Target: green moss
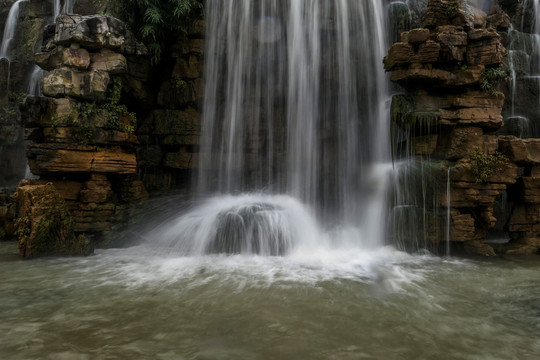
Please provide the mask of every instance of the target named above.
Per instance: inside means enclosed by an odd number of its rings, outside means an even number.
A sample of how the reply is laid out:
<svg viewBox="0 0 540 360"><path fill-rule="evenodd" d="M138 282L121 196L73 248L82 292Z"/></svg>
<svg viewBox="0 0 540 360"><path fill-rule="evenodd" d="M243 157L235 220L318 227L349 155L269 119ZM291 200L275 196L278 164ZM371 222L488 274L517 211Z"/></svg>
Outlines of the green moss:
<svg viewBox="0 0 540 360"><path fill-rule="evenodd" d="M501 66L496 68L489 68L484 70L481 75L480 86L482 90L493 96L497 96L501 93L497 90L497 86L507 77L507 72Z"/></svg>
<svg viewBox="0 0 540 360"><path fill-rule="evenodd" d="M445 5L444 9L445 15L449 17L451 19L455 18L459 13L460 10L463 6L465 4L463 0L449 0Z"/></svg>
<svg viewBox="0 0 540 360"><path fill-rule="evenodd" d="M91 142L96 133L100 119L106 119L106 123L103 128L124 132L130 134L134 133L137 119L135 113L129 112L126 105L120 103L122 84L120 78L114 76L111 81L112 85L109 89L107 94L105 103L91 102L78 102L74 104L74 111L66 117L57 118L53 116L52 127L53 129L67 123L77 129L73 135L73 141L80 144L87 144Z"/></svg>
<svg viewBox="0 0 540 360"><path fill-rule="evenodd" d="M470 155L470 159L475 162L475 166L473 169L474 174L476 183L482 184L487 182L489 178L493 176L495 172L503 170L505 166L509 161L507 157L499 152L496 152L492 155L488 155L476 148L473 153Z"/></svg>

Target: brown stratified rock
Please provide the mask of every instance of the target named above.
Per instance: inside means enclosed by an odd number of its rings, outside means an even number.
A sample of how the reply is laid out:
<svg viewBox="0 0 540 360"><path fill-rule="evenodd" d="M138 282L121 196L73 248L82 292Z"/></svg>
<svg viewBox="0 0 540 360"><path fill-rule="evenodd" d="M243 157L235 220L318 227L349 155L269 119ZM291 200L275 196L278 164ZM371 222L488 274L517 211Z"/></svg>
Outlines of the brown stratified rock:
<svg viewBox="0 0 540 360"><path fill-rule="evenodd" d="M481 80L485 66L481 65L477 66L470 66L466 69L442 69L429 64L414 63L406 68L397 68L391 72L391 81L398 83L404 86L412 86L416 85L420 86L451 87L458 87L476 84Z"/></svg>
<svg viewBox="0 0 540 360"><path fill-rule="evenodd" d="M430 37L430 33L429 29L425 28L417 28L411 30L407 32L407 37L406 35L407 42L408 42L412 44L420 44L426 42Z"/></svg>
<svg viewBox="0 0 540 360"><path fill-rule="evenodd" d="M447 139L446 145L443 150L445 158L453 160L468 157L476 150L479 150L488 155L494 154L498 147L497 135L483 135L483 131L481 128L473 127L469 127L467 128L454 128L450 133Z"/></svg>
<svg viewBox="0 0 540 360"><path fill-rule="evenodd" d="M493 207L493 206L500 191L506 189L506 185L497 183L488 183L482 184L467 182L452 182L451 187L450 206L457 208ZM440 205L444 207L448 206L446 197L446 193L439 195Z"/></svg>
<svg viewBox="0 0 540 360"><path fill-rule="evenodd" d="M468 30L485 25L485 13L471 7L467 6L465 2L460 0L429 0L423 19L423 27L433 29L442 25L451 25L460 26Z"/></svg>
<svg viewBox="0 0 540 360"><path fill-rule="evenodd" d="M90 55L86 49L77 49L65 48L60 46L50 51L35 54L35 63L43 69L49 71L65 66L82 70L88 69L90 65Z"/></svg>
<svg viewBox="0 0 540 360"><path fill-rule="evenodd" d="M388 54L384 59L384 66L387 71L393 70L397 67L414 63L432 63L437 61L439 57L440 45L434 41L428 40L416 47L409 43L403 43L399 42L392 45L388 52Z"/></svg>
<svg viewBox="0 0 540 360"><path fill-rule="evenodd" d="M497 65L502 63L506 54L506 48L502 45L499 34L493 29L475 29L470 31L468 35L469 39L467 50L467 62L469 66L480 65Z"/></svg>
<svg viewBox="0 0 540 360"><path fill-rule="evenodd" d="M487 21L488 26L498 31L503 32L507 31L510 26L510 17L507 13L502 10L500 6L492 6L492 10L488 14Z"/></svg>
<svg viewBox="0 0 540 360"><path fill-rule="evenodd" d="M461 182L476 182L476 177L474 171L477 165L474 160L467 158L459 159L451 168L450 175L452 181ZM503 169L496 171L488 178L486 182L493 183L514 184L517 180L517 176L518 168L516 164L509 162L504 165Z"/></svg>
<svg viewBox="0 0 540 360"><path fill-rule="evenodd" d="M111 188L111 182L107 180L106 176L103 174L93 174L91 180L84 183L83 189L80 193L80 201L83 203L104 203L109 201L113 195Z"/></svg>
<svg viewBox="0 0 540 360"><path fill-rule="evenodd" d="M522 187L522 196L523 202L527 203L536 204L540 204L540 177L536 177L530 176L532 177L520 177L520 184Z"/></svg>
<svg viewBox="0 0 540 360"><path fill-rule="evenodd" d="M513 210L508 223L508 230L511 232L536 232L540 233L540 204L517 204L513 209Z"/></svg>
<svg viewBox="0 0 540 360"><path fill-rule="evenodd" d="M500 150L504 155L508 157L511 162L515 162L519 165L529 165L540 164L540 139L522 139L512 136L499 136L499 144Z"/></svg>
<svg viewBox="0 0 540 360"><path fill-rule="evenodd" d="M111 203L76 203L71 207L71 211L73 218L75 231L82 232L99 232L111 230L112 224L117 208L115 204Z"/></svg>
<svg viewBox="0 0 540 360"><path fill-rule="evenodd" d="M90 129L74 125L70 127L63 127L59 126L53 127L46 127L42 129L43 135L43 141L49 143L58 143L71 144L77 141L85 140L84 143L96 145L116 145L133 146L139 144L136 135L116 130L109 130L97 127L90 128Z"/></svg>
<svg viewBox="0 0 540 360"><path fill-rule="evenodd" d="M28 148L29 163L32 173L37 175L65 173L103 173L132 174L136 173L136 168L137 164L135 155L122 152L114 152L109 150L95 151L95 148L90 146L73 146L65 148L61 144L57 145L53 144L31 144Z"/></svg>
<svg viewBox="0 0 540 360"><path fill-rule="evenodd" d="M79 199L80 193L83 187L82 183L75 181L59 180L51 181L57 191L65 200L78 201Z"/></svg>
<svg viewBox="0 0 540 360"><path fill-rule="evenodd" d="M458 210L452 209L450 216L451 221L450 230L450 237L451 241L458 242L470 241L470 240L474 239L475 233L475 221L473 217L469 214L461 214Z"/></svg>
<svg viewBox="0 0 540 360"><path fill-rule="evenodd" d="M82 99L97 100L104 100L106 95L107 88L110 78L107 72L94 70L79 72L66 67L51 70L50 74L41 79L41 87L45 96L54 97L73 97Z"/></svg>
<svg viewBox="0 0 540 360"><path fill-rule="evenodd" d="M503 248L501 252L505 255L525 255L540 254L540 234L537 232L527 233L519 233L518 238L511 241ZM515 236L516 234L512 234Z"/></svg>
<svg viewBox="0 0 540 360"><path fill-rule="evenodd" d="M468 37L461 27L450 25L438 26L434 32L435 40L440 43L441 49L441 55L440 59L443 61L456 61L460 62L464 60L464 56L467 48L467 41Z"/></svg>
<svg viewBox="0 0 540 360"><path fill-rule="evenodd" d="M446 96L447 102L447 107L479 108L489 108L487 109L497 108L501 110L504 104L505 98L503 94L498 94L494 96L482 91L467 89L465 92L456 94L450 94Z"/></svg>
<svg viewBox="0 0 540 360"><path fill-rule="evenodd" d="M106 72L111 75L125 73L127 72L127 61L125 57L121 54L115 52L108 49L102 49L100 52L91 54L91 69Z"/></svg>
<svg viewBox="0 0 540 360"><path fill-rule="evenodd" d="M72 218L64 200L52 184L38 185L22 182L17 189L16 198L19 210L16 222L19 244L20 255L27 258L51 255L90 255L94 250L83 236L76 237Z"/></svg>
<svg viewBox="0 0 540 360"><path fill-rule="evenodd" d="M476 126L489 130L497 130L503 126L503 117L501 114L501 108L490 108L486 107L484 108L464 108L452 110L440 109L441 118L439 124L444 125Z"/></svg>

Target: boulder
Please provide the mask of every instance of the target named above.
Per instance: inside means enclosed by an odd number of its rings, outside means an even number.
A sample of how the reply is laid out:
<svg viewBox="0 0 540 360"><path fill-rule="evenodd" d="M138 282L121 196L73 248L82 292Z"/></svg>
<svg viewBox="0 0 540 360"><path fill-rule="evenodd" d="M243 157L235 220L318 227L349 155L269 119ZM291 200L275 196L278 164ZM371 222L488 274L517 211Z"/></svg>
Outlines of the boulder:
<svg viewBox="0 0 540 360"><path fill-rule="evenodd" d="M99 71L104 71L111 75L123 73L127 73L127 60L122 54L114 52L108 49L102 49L100 52L91 54L91 69Z"/></svg>
<svg viewBox="0 0 540 360"><path fill-rule="evenodd" d="M89 49L98 49L105 48L114 49L128 55L144 55L148 53L147 48L142 44L138 42L132 32L128 30L123 22L113 17L102 15L94 15L84 16L72 14L62 14L57 18L54 38L54 42L58 45L69 45L73 43L78 43L83 47Z"/></svg>
<svg viewBox="0 0 540 360"><path fill-rule="evenodd" d="M101 101L105 99L107 89L110 79L107 72L92 69L88 71L79 72L67 67L52 70L49 74L41 79L41 87L45 96L54 97L72 97L81 99L96 100Z"/></svg>
<svg viewBox="0 0 540 360"><path fill-rule="evenodd" d="M88 240L83 236L76 237L74 230L73 220L64 200L52 184L34 185L30 182L22 182L17 189L16 198L19 210L16 221L20 255L27 258L51 255L90 255L94 250Z"/></svg>
<svg viewBox="0 0 540 360"><path fill-rule="evenodd" d="M469 66L482 65L497 65L502 63L506 55L506 49L502 44L500 40L500 35L493 29L474 29L469 32L468 36L469 40L467 48L467 62Z"/></svg>
<svg viewBox="0 0 540 360"><path fill-rule="evenodd" d="M50 71L63 66L69 67L82 70L88 69L90 65L90 56L87 50L79 48L80 49L65 48L60 46L48 52L37 53L35 56L35 63L43 69L47 71Z"/></svg>
<svg viewBox="0 0 540 360"><path fill-rule="evenodd" d="M510 162L514 162L520 165L529 165L540 164L540 139L521 139L514 136L499 136L499 143L500 151L509 158Z"/></svg>

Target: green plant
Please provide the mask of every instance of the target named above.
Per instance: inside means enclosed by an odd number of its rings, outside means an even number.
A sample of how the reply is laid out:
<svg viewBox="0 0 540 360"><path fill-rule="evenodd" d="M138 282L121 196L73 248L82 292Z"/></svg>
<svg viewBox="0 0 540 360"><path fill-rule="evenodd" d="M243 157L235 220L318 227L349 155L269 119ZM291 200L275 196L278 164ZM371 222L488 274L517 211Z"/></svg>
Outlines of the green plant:
<svg viewBox="0 0 540 360"><path fill-rule="evenodd" d="M175 88L181 90L185 89L187 86L187 82L180 77L180 75L174 75L172 78L172 84L173 88Z"/></svg>
<svg viewBox="0 0 540 360"><path fill-rule="evenodd" d="M475 165L473 171L475 178L475 182L479 184L486 183L493 174L498 171L502 171L509 160L506 156L499 152L495 152L493 155L488 155L476 148L470 156L470 159L474 161Z"/></svg>
<svg viewBox="0 0 540 360"><path fill-rule="evenodd" d="M507 73L501 66L496 68L489 68L484 70L481 75L480 84L481 89L489 94L493 96L497 96L501 93L497 89L498 84L499 84L507 77Z"/></svg>
<svg viewBox="0 0 540 360"><path fill-rule="evenodd" d="M88 144L94 137L98 127L124 132L130 134L134 133L136 125L136 116L134 112L129 112L126 105L120 103L122 83L119 77L113 77L104 103L90 102L75 102L73 106L73 110L68 116L60 117L52 116L52 129L56 129L65 124L76 128L72 135L75 142L82 144ZM106 119L106 124L98 126L99 119Z"/></svg>
<svg viewBox="0 0 540 360"><path fill-rule="evenodd" d="M16 235L19 242L21 244L25 242L28 236L30 236L31 232L31 222L29 217L27 216L23 216L25 217L19 217L15 219L15 235Z"/></svg>
<svg viewBox="0 0 540 360"><path fill-rule="evenodd" d="M122 84L120 78L116 77L112 77L112 86L109 90L104 108L108 114L107 127L116 130L125 132L129 134L134 133L136 122L136 114L128 111L127 106L123 104L119 104L119 102L121 95Z"/></svg>
<svg viewBox="0 0 540 360"><path fill-rule="evenodd" d="M113 0L109 5L110 11L113 15L125 21L130 22L133 27L138 30L139 36L148 47L152 58L152 62L156 63L160 61L163 43L168 32L187 32L187 29L193 20L199 16L203 8L203 0Z"/></svg>
<svg viewBox="0 0 540 360"><path fill-rule="evenodd" d="M461 9L464 4L464 0L450 0L446 2L444 9L445 14L451 19L455 18L458 14L460 9Z"/></svg>

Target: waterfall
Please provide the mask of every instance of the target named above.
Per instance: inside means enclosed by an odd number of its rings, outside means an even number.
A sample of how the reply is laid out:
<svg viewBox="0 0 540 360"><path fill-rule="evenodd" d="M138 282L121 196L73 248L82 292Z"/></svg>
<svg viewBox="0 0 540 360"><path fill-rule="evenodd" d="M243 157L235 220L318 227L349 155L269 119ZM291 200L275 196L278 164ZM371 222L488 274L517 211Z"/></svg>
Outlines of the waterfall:
<svg viewBox="0 0 540 360"><path fill-rule="evenodd" d="M199 177L199 192L231 193L259 189L291 195L314 207L324 206L342 218L358 219L358 205L363 197L360 185L374 159L388 161L388 143L383 102L386 91L386 77L379 67L387 46L383 8L380 1L286 1L268 0L259 2L239 0L225 2L207 1L206 18L208 23L205 73L206 87L203 115L202 152Z"/></svg>
<svg viewBox="0 0 540 360"><path fill-rule="evenodd" d="M380 244L386 219L383 214L385 191L384 178L391 168L389 139L387 78L381 66L387 47L386 14L381 0L260 0L207 0L206 5L205 89L200 162L197 177L198 194L204 196L261 192L300 201L325 229L332 229L360 238L355 241L364 244ZM376 204L377 214L370 205Z"/></svg>
<svg viewBox="0 0 540 360"><path fill-rule="evenodd" d="M525 0L524 7L525 10L530 9L531 13L527 15L527 11L524 11L523 18L526 16L532 16L530 27L530 32L533 37L533 47L531 63L531 74L534 75L540 76L540 0ZM525 23L524 19L523 19L522 23Z"/></svg>
<svg viewBox="0 0 540 360"><path fill-rule="evenodd" d="M447 207L446 212L446 256L448 257L450 256L451 226L451 168L449 167L447 171L446 194L446 203Z"/></svg>
<svg viewBox="0 0 540 360"><path fill-rule="evenodd" d="M10 47L11 43L14 39L19 16L19 8L21 3L29 0L19 0L14 3L10 9L4 29L2 41L0 48L0 58L5 57L10 59Z"/></svg>
<svg viewBox="0 0 540 360"><path fill-rule="evenodd" d="M53 7L53 20L56 20L57 16L61 14L68 13L72 13L75 1L76 0L64 0L63 4L61 0L54 0Z"/></svg>
<svg viewBox="0 0 540 360"><path fill-rule="evenodd" d="M31 74L26 92L28 95L41 96L42 96L42 93L40 85L40 80L47 72L36 65L34 65L33 70Z"/></svg>

